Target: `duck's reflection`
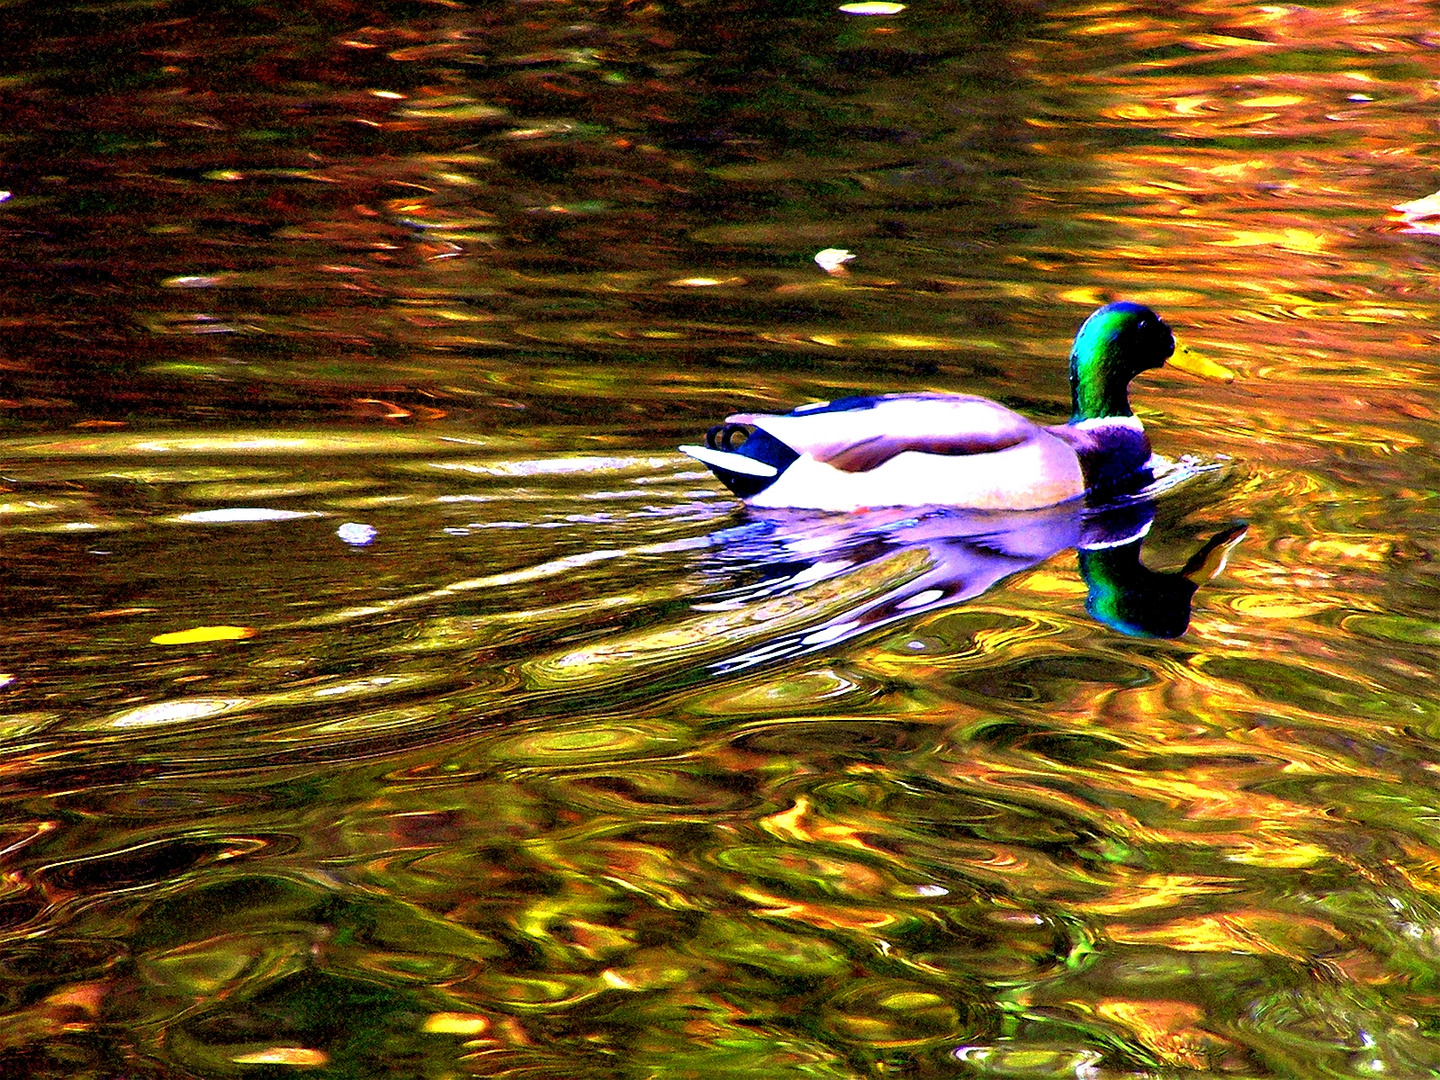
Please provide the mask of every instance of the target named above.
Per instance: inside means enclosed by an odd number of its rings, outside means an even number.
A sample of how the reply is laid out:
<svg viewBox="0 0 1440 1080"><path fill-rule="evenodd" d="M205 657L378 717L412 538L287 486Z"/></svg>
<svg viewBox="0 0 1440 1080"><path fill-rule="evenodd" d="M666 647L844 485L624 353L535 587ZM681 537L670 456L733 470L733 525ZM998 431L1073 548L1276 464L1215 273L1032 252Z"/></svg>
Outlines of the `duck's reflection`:
<svg viewBox="0 0 1440 1080"><path fill-rule="evenodd" d="M1157 572L1141 563L1141 548L1155 521L1155 501L1142 499L1101 508L1070 506L1012 514L935 510L922 513L898 510L845 515L751 512L747 523L711 535L717 568L732 574L739 565L758 575L745 585L714 596L697 608L717 613L760 606L774 612L777 600L790 595L812 618L779 618L776 635L711 665L726 672L823 648L910 616L952 606L985 593L1002 580L1072 547L1078 550L1079 572L1087 588L1086 610L1097 620L1126 635L1173 639L1186 631L1196 588L1219 572L1230 551L1246 534L1244 524L1232 524L1207 540L1178 572Z"/></svg>

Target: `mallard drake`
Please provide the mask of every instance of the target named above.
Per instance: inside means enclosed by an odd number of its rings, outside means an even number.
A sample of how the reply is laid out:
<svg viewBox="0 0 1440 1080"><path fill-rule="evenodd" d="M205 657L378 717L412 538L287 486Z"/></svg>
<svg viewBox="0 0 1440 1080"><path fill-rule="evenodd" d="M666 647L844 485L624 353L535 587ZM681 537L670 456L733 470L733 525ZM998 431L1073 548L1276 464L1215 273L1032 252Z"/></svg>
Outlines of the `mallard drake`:
<svg viewBox="0 0 1440 1080"><path fill-rule="evenodd" d="M1152 309L1133 302L1116 302L1097 309L1079 328L1070 357L1073 416L1063 425L1040 425L996 402L978 396L938 393L906 393L855 397L803 405L784 415L739 413L710 429L704 446L686 445L679 449L707 465L733 493L755 507L851 511L863 508L930 505L992 510L1031 510L1142 485L1149 479L1150 443L1128 400L1128 386L1133 376L1166 363L1214 376L1224 368L1176 355L1172 331Z"/></svg>

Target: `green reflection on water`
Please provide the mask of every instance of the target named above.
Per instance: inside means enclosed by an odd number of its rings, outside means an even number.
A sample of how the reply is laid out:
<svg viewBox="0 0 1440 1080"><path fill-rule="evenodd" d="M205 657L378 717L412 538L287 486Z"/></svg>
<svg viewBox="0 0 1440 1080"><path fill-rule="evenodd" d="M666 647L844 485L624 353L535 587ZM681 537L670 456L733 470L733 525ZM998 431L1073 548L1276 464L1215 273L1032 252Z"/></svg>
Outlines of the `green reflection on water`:
<svg viewBox="0 0 1440 1080"><path fill-rule="evenodd" d="M1255 7L1203 2L1171 7L971 4L852 19L830 5L538 7L524 11L214 9L201 21L155 5L15 6L7 65L5 354L0 359L0 736L6 785L0 824L0 1071L6 1075L639 1076L1427 1076L1438 1068L1433 647L1437 624L1433 220L1391 209L1433 190L1433 33L1413 3ZM1233 520L1252 529L1173 642L1123 638L1089 620L1075 557L1064 551L1019 569L980 597L726 675L716 665L909 582L929 564L915 551L768 596L762 568L709 539L747 520L673 449L727 413L875 389L965 389L1061 419L1067 341L1086 310L1118 295L1146 301L1240 378L1218 389L1159 373L1146 384L1145 420L1160 452L1234 463L1161 499L1144 561L1168 571ZM163 646L157 636L214 625L249 627L251 638ZM813 255L843 245L857 256L831 277Z"/></svg>

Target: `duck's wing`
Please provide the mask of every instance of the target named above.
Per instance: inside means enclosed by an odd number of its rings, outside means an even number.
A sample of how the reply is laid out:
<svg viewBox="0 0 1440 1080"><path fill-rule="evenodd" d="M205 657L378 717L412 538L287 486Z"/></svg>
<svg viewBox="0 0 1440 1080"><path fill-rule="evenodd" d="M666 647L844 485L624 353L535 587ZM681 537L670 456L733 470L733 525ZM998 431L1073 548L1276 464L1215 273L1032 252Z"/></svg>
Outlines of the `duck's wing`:
<svg viewBox="0 0 1440 1080"><path fill-rule="evenodd" d="M727 423L755 425L796 451L846 472L868 472L901 453L909 451L950 457L991 453L1007 449L1035 436L1041 429L1025 417L991 400L975 396L932 394L897 394L805 406L783 415L743 413L727 417Z"/></svg>

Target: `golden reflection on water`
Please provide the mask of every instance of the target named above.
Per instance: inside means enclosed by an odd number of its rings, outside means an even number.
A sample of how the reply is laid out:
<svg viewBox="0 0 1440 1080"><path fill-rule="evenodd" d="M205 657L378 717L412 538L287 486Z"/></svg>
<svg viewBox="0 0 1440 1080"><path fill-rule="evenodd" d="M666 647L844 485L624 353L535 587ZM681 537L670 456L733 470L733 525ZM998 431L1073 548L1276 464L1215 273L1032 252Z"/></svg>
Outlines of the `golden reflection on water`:
<svg viewBox="0 0 1440 1080"><path fill-rule="evenodd" d="M51 87L51 52L6 84L21 124L2 208L12 255L0 468L0 736L8 795L0 831L0 1071L13 1075L208 1074L607 1076L1430 1075L1440 1063L1433 984L1440 835L1435 824L1436 469L1432 177L1435 36L1425 4L976 6L859 18L820 10L534 8L523 20L455 7L288 35L237 10L168 30L163 54L94 42L114 76ZM1169 573L1238 520L1250 529L1174 639L1123 636L1086 614L1091 591L1066 543L1011 558L954 602L928 606L940 550L851 537L772 577L729 498L670 449L722 414L869 389L970 389L1060 419L1068 338L1087 309L1119 295L1153 304L1201 351L1238 373L1227 387L1149 375L1135 398L1161 452L1217 466L1157 496L1143 565ZM56 96L77 96L128 141L86 127L54 154ZM910 589L923 600L867 625L846 616ZM833 274L813 261L825 248L855 255Z"/></svg>
<svg viewBox="0 0 1440 1080"><path fill-rule="evenodd" d="M1055 1055L1051 1025L1086 1044L1119 1038L1126 1054L1188 1070L1247 1059L1302 1020L1220 1021L1222 1006L1189 998L1184 986L1270 979L1291 987L1314 963L1351 973L1391 971L1401 915L1385 914L1385 896L1426 896L1435 861L1421 729L1434 709L1422 669L1430 622L1390 612L1383 598L1394 553L1416 540L1356 530L1375 509L1310 473L1271 488L1251 474L1203 474L1163 497L1152 562L1174 565L1199 535L1248 508L1259 535L1200 596L1189 634L1174 643L1115 638L1084 616L1085 585L1063 557L1023 570L981 601L927 613L835 652L721 681L691 676L724 644L701 630L724 612L696 611L697 529L734 526L726 499L695 503L696 480L678 460L481 455L466 441L448 451L402 437L378 463L360 454L326 458L327 484L306 483L305 457L281 458L263 483L312 516L223 527L242 553L254 528L290 530L290 581L252 639L181 642L137 663L167 605L109 603L110 637L49 663L90 664L72 694L95 695L105 669L130 664L109 711L77 700L52 681L49 708L9 715L11 781L51 791L58 813L16 835L27 860L5 910L30 934L63 913L85 925L96 896L113 919L137 921L145 1010L208 1001L199 1019L177 1021L171 1045L190 1062L336 1059L335 1035L288 1042L267 1002L398 995L381 1026L474 1045L426 1050L448 1061L535 1063L537 1023L603 1040L642 1030L644 1052L670 1055L702 1025L723 1060L831 1062L839 1045L877 1054ZM86 502L135 533L170 535L192 507L237 494L224 480L226 440L212 436L191 465L152 466L121 437L114 458L29 456L34 478L119 476L167 511L147 517L132 490L91 489ZM121 992L115 978L69 964L30 1023L84 1023ZM359 496L378 532L352 603L338 586L357 571L319 553L345 550L333 529ZM469 553L488 573L415 587L438 544ZM1361 909L1315 907L1283 875L1319 876ZM648 507L576 515L576 506L641 481ZM612 657L560 681L535 679L557 657ZM744 1032L806 1015L808 1033L745 1043ZM1358 665L1351 638L1385 642L1391 669ZM1307 529L1275 535L1298 499L1323 511ZM254 572L242 563L215 608L246 596ZM43 669L30 652L15 689L30 696ZM268 1025L262 1040L232 1034L242 1017ZM336 624L363 628L364 638L305 634ZM103 766L123 780L97 785L75 770ZM678 632L693 650L646 650ZM1378 861L1353 847L1361 835L1387 853Z"/></svg>

